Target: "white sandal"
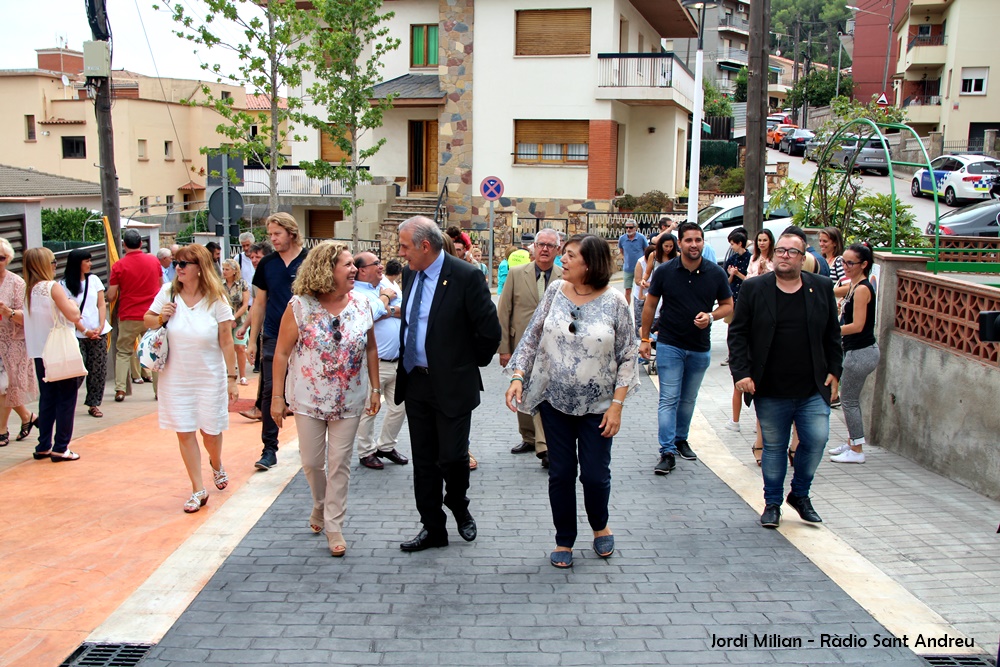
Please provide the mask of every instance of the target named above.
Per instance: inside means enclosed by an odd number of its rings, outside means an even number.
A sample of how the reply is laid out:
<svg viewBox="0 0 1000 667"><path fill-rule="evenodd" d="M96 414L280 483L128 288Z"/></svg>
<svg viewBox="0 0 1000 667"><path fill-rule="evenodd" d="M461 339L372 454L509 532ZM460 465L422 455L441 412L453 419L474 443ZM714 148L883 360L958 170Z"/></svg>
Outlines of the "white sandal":
<svg viewBox="0 0 1000 667"><path fill-rule="evenodd" d="M206 504L209 496L207 490L201 490L192 494L188 501L184 504L183 509L185 513L196 513Z"/></svg>
<svg viewBox="0 0 1000 667"><path fill-rule="evenodd" d="M241 377L238 382L239 385L243 386L247 386L248 384L248 379L245 377Z"/></svg>
<svg viewBox="0 0 1000 667"><path fill-rule="evenodd" d="M228 484L228 476L223 466L218 470L212 469L214 483L218 490L222 490L226 488Z"/></svg>

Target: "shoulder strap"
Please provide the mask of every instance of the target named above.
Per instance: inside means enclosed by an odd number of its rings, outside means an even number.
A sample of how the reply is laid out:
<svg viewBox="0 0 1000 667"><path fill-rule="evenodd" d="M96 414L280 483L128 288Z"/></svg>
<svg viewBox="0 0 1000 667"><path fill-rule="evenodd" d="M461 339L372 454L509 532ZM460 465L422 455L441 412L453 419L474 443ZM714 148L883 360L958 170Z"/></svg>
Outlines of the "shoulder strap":
<svg viewBox="0 0 1000 667"><path fill-rule="evenodd" d="M90 274L87 274L84 286L83 297L80 304L81 310L82 314L82 308L85 307L86 302L89 288L90 278Z"/></svg>

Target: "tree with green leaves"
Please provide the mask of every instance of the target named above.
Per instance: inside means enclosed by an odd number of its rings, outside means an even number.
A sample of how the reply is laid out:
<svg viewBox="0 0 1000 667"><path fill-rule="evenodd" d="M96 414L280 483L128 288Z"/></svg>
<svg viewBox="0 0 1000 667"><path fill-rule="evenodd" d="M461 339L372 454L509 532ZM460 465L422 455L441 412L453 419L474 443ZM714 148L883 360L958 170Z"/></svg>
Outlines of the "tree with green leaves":
<svg viewBox="0 0 1000 667"><path fill-rule="evenodd" d="M823 107L829 105L837 90L837 70L816 69L798 80L790 92L788 98L788 105L792 108L800 108L805 100L812 107ZM853 91L854 84L851 76L841 74L839 84L841 93L849 97Z"/></svg>
<svg viewBox="0 0 1000 667"><path fill-rule="evenodd" d="M358 207L364 203L358 197L358 186L372 180L368 171L360 169L366 160L376 154L386 141L384 137L374 141L369 148L360 148L359 141L365 134L382 125L384 112L392 106L392 96L377 100L373 100L373 88L382 81L383 56L399 47L400 40L390 36L386 22L395 14L391 12L380 14L383 0L313 0L312 4L318 21L324 28L311 34L308 45L308 58L315 80L307 89L307 94L320 111L313 115L301 117L304 123L325 133L346 155L337 165L321 160L300 163L311 177L341 179L346 185L350 195L342 204L344 211L352 216L352 242L356 247L359 240Z"/></svg>
<svg viewBox="0 0 1000 667"><path fill-rule="evenodd" d="M742 67L738 73L735 80L734 101L738 103L743 103L748 101L747 89L749 80L748 67Z"/></svg>
<svg viewBox="0 0 1000 667"><path fill-rule="evenodd" d="M41 229L43 241L91 241L95 243L103 242L105 238L105 233L100 213L93 213L85 208L59 208L55 209L47 208L41 210Z"/></svg>
<svg viewBox="0 0 1000 667"><path fill-rule="evenodd" d="M255 112L235 107L232 97L222 96L216 97L208 85L201 88L204 99L188 102L214 109L225 120L215 130L232 142L220 147L201 147L202 154L218 154L225 152L236 159L246 159L264 165L269 173L269 213L278 212L277 172L284 163L282 152L291 129L289 123L295 119L303 104L300 98L288 97L286 107L279 103L282 92L300 87L306 59L308 36L315 33L317 26L311 12L297 7L296 3L279 0L204 0L206 14L204 20L196 20L183 0L164 0L164 4L180 27L174 31L177 36L208 49L221 49L234 52L241 60L236 72L224 71L220 64L202 64L203 69L221 82L233 84L265 96L270 102L270 112ZM237 30L240 37L236 39L225 38L221 23Z"/></svg>
<svg viewBox="0 0 1000 667"><path fill-rule="evenodd" d="M834 66L836 65L839 42L837 33L845 30L847 21L852 18L852 12L846 8L847 3L843 0L771 0L771 33L777 37L772 46L772 52L781 48L785 57L793 57L794 43L789 44L795 32L795 25L798 24L801 42L798 46L801 61L805 61L806 35L812 35L812 52L809 54L812 60Z"/></svg>
<svg viewBox="0 0 1000 667"><path fill-rule="evenodd" d="M708 79L703 79L704 97L704 115L707 117L733 117L733 110L730 100L720 92L718 88Z"/></svg>

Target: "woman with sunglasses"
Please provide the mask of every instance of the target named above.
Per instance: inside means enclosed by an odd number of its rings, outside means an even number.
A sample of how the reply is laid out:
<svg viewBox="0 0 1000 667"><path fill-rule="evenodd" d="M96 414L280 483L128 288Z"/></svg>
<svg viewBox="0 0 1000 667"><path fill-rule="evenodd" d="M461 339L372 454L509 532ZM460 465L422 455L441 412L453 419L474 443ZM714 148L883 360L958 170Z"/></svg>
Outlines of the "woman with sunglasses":
<svg viewBox="0 0 1000 667"><path fill-rule="evenodd" d="M612 440L620 428L624 399L638 387L638 343L632 323L632 313L622 293L607 286L614 269L608 243L595 235L575 235L565 243L562 280L552 281L505 369L511 379L505 398L509 409L529 413L540 412L549 447L549 496L556 533L556 545L549 562L558 569L572 567L572 551L577 534L576 485L578 465L588 519L594 535L593 547L598 556L606 559L614 553L614 538L608 524L611 481L610 465Z"/></svg>
<svg viewBox="0 0 1000 667"><path fill-rule="evenodd" d="M20 441L28 437L32 428L36 423L35 417L25 408L25 404L35 399L39 394L33 362L28 356L25 343L24 316L25 283L21 277L7 269L14 256L14 250L6 239L0 238L0 361L7 378L7 386L0 389L0 447L8 446L10 440L8 421L11 411L16 411L21 420L21 427L16 439Z"/></svg>
<svg viewBox="0 0 1000 667"><path fill-rule="evenodd" d="M832 462L861 464L865 462L863 447L865 443L863 418L860 406L860 395L867 377L878 365L881 356L874 333L876 305L875 290L869 279L873 264L873 253L866 243L854 243L843 252L842 260L845 277L850 281L848 291L841 305L841 330L844 353L843 371L840 382L840 399L849 435L849 442L829 450Z"/></svg>
<svg viewBox="0 0 1000 667"><path fill-rule="evenodd" d="M379 364L372 309L366 297L352 291L357 270L352 255L344 244L326 241L311 250L299 269L292 287L293 295L282 317L273 362L273 385L275 389L270 408L275 423L281 428L287 405L294 412L303 469L313 497L313 505L308 524L314 534L326 530L329 551L333 557L343 557L347 549L342 530L346 509L353 444L362 413L377 415L381 401Z"/></svg>
<svg viewBox="0 0 1000 667"><path fill-rule="evenodd" d="M229 483L222 461L222 432L228 428L228 402L238 398L236 362L232 331L233 312L209 251L202 245L193 244L180 248L174 256L175 278L171 283L164 284L144 317L144 324L151 329L167 325L168 353L165 367L158 375L159 428L176 432L183 461L192 486L192 494L182 507L185 513L195 513L208 502L208 494L203 481L197 431L201 433L216 488L222 491Z"/></svg>

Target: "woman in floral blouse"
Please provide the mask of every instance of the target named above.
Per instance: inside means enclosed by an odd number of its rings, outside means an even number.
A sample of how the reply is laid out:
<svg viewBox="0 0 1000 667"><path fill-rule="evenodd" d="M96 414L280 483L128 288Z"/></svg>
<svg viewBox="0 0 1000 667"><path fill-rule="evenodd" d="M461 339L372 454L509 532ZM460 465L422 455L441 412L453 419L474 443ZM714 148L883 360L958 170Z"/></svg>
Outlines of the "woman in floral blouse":
<svg viewBox="0 0 1000 667"><path fill-rule="evenodd" d="M353 443L362 412L374 415L380 408L379 363L373 328L373 314L368 300L352 291L357 270L345 245L327 241L312 249L300 268L292 288L293 295L282 318L273 363L274 392L270 409L275 422L281 428L287 404L295 414L302 465L313 496L313 508L308 523L314 534L326 530L331 556L345 556L346 546L342 531L346 508ZM364 407L370 394L370 408Z"/></svg>
<svg viewBox="0 0 1000 667"><path fill-rule="evenodd" d="M599 557L609 558L614 550L614 538L608 524L611 481L610 467L612 438L619 431L624 400L639 386L637 369L638 347L629 306L621 292L607 287L614 267L607 241L590 234L570 237L564 249L562 280L552 281L505 370L512 377L505 401L511 410L532 413L540 411L549 449L549 496L556 532L556 547L549 557L554 567L565 568L572 566L572 550L577 534L576 491L577 459L588 519L594 535L593 548Z"/></svg>

